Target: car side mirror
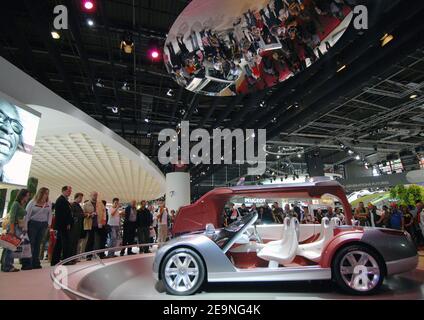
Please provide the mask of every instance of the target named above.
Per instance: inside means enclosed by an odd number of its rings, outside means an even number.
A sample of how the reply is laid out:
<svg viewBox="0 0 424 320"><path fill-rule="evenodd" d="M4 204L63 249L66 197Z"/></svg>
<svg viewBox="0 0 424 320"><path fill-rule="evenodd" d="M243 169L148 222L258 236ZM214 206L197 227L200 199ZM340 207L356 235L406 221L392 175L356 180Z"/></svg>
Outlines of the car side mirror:
<svg viewBox="0 0 424 320"><path fill-rule="evenodd" d="M213 224L211 223L210 223L206 225L205 232L208 235L210 235L215 233L215 228Z"/></svg>

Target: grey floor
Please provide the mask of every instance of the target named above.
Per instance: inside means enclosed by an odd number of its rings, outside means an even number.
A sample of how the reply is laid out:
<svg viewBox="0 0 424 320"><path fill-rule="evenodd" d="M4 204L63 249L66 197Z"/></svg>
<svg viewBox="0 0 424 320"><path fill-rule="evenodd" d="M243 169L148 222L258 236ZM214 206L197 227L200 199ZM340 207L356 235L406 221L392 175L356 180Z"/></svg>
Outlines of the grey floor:
<svg viewBox="0 0 424 320"><path fill-rule="evenodd" d="M308 282L284 282L262 283L240 283L206 284L200 293L187 297L176 297L165 294L162 283L156 283L152 277L151 268L153 260L153 255L142 255L129 258L116 258L113 263L85 275L79 282L78 291L97 298L118 300L129 299L133 300L146 299L176 299L180 300L193 299L199 300L210 299L231 300L235 299L250 300L263 300L276 299L287 300L350 299L403 299L412 300L424 298L424 270L418 269L412 272L387 278L380 292L376 295L360 298L346 295L339 291L337 287L328 281Z"/></svg>

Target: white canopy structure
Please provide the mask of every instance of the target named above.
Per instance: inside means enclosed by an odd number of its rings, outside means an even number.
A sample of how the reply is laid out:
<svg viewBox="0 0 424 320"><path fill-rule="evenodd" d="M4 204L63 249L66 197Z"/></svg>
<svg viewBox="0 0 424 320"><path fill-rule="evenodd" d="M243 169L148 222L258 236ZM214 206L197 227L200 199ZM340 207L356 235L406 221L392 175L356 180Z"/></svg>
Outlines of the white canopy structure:
<svg viewBox="0 0 424 320"><path fill-rule="evenodd" d="M50 189L52 199L59 195L61 187L65 185L71 185L74 192L83 192L86 196L92 191L98 191L101 198L110 201L115 197L119 197L121 201L126 202L132 200L149 200L159 198L166 193L165 177L150 159L121 137L59 96L7 61L0 57L0 74L8 76L0 77L0 90L4 96L19 103L24 104L42 114L35 146L30 175L39 179L39 187L44 186Z"/></svg>

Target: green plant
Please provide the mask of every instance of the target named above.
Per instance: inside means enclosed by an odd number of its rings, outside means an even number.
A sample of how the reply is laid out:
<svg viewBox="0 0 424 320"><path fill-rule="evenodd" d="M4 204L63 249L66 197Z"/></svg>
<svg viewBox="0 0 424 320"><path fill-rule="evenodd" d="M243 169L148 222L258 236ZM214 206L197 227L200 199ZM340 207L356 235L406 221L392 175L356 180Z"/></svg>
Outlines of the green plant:
<svg viewBox="0 0 424 320"><path fill-rule="evenodd" d="M11 207L15 200L20 190L19 189L15 189L13 190L12 190L10 194L10 198L8 204L7 212L10 212Z"/></svg>
<svg viewBox="0 0 424 320"><path fill-rule="evenodd" d="M420 200L424 199L424 187L423 187L416 185L411 185L408 187L403 186L405 185L397 185L390 190L390 194L391 198L396 199L400 202L401 205L415 205L416 200Z"/></svg>
<svg viewBox="0 0 424 320"><path fill-rule="evenodd" d="M37 190L38 183L38 179L36 178L30 177L28 180L27 184L27 188L30 192L30 195L31 199L34 197ZM20 189L14 189L16 190L12 190L10 194L10 198L8 204L7 212L9 212L11 207L14 202L16 198L18 193L19 193Z"/></svg>

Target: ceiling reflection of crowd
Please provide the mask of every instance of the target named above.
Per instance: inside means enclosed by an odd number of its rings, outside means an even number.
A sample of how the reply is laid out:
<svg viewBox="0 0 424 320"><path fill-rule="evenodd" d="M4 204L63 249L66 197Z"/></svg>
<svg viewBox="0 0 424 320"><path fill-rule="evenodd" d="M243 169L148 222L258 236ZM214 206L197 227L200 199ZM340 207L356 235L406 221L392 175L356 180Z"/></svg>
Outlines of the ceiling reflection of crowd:
<svg viewBox="0 0 424 320"><path fill-rule="evenodd" d="M340 24L352 10L356 0L271 0L266 6L258 10L250 9L241 16L236 18L223 30L214 30L209 26L213 24L210 18L202 23L195 21L196 17L190 17L194 20L190 27L187 21L180 27L176 36L169 36L165 50L165 62L168 70L179 84L192 91L210 95L230 95L243 94L271 87L302 71L322 56L332 45L325 40ZM223 22L223 16L215 17Z"/></svg>

